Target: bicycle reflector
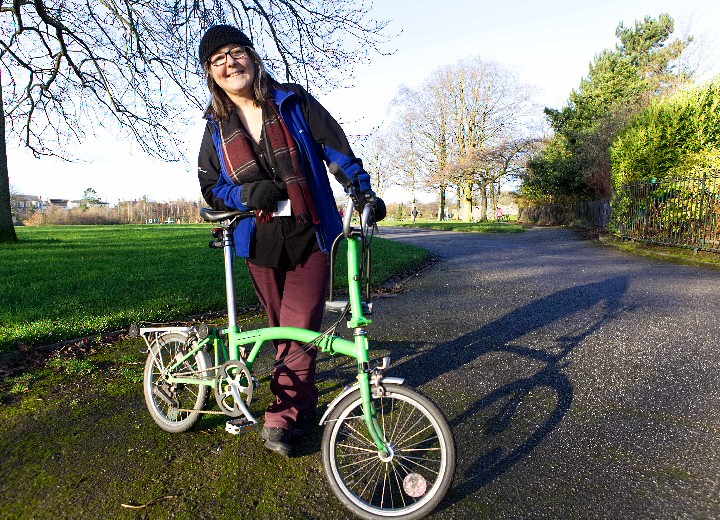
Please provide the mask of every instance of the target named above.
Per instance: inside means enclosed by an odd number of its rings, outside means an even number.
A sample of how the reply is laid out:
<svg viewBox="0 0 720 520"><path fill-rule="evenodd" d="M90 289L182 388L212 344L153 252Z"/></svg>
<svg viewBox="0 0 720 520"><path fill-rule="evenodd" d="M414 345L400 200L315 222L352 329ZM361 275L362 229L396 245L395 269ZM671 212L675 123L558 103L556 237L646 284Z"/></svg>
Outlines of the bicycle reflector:
<svg viewBox="0 0 720 520"><path fill-rule="evenodd" d="M222 240L223 234L223 227L217 227L213 228L211 233L214 239L214 240L210 241L208 245L211 248L223 249L224 245Z"/></svg>

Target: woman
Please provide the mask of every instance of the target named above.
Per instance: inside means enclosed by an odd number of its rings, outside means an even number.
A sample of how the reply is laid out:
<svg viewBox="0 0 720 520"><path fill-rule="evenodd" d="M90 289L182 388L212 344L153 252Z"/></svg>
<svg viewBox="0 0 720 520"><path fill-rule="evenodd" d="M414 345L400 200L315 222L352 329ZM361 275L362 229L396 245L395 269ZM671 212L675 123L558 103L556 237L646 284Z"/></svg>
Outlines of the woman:
<svg viewBox="0 0 720 520"><path fill-rule="evenodd" d="M357 178L362 189L370 191L369 177L353 154L343 130L324 108L299 85L279 83L269 76L250 39L234 26L216 25L207 30L200 43L199 58L203 65L212 99L205 115L208 121L199 156L199 179L203 197L214 209L256 210L256 218L242 220L234 234L237 256L245 257L256 292L267 313L270 326L291 326L320 331L329 276L327 253L342 227L324 163L336 162L353 178ZM277 399L268 406L261 435L267 448L288 457L292 454L291 438L302 434L315 416L317 401L315 381L316 347L304 353L296 342L280 342L277 346L277 361L289 356L287 365L275 369L270 387Z"/></svg>

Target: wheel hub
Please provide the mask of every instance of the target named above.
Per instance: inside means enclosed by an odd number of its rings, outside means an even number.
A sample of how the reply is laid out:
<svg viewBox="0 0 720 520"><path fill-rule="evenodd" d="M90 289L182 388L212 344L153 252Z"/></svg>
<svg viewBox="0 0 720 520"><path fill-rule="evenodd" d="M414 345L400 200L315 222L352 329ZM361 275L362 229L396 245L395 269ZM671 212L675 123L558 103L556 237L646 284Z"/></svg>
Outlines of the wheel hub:
<svg viewBox="0 0 720 520"><path fill-rule="evenodd" d="M388 463L392 461L394 457L395 449L394 451L394 446L390 444L386 444L386 449L388 451L380 451L378 455L381 461L385 463Z"/></svg>

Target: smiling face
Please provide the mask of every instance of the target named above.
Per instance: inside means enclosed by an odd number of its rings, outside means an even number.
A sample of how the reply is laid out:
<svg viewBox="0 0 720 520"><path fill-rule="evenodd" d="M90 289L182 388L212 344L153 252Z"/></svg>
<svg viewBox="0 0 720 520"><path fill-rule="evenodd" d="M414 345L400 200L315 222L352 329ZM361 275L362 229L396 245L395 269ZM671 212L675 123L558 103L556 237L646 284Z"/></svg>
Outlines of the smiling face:
<svg viewBox="0 0 720 520"><path fill-rule="evenodd" d="M254 94L253 85L256 73L255 66L249 54L245 54L241 57L237 59L232 57L228 52L242 47L235 44L223 46L216 51L211 55L209 68L213 79L220 88L227 93L230 98L237 97L244 97L250 99L254 99ZM219 58L223 58L226 60L224 65L212 65Z"/></svg>

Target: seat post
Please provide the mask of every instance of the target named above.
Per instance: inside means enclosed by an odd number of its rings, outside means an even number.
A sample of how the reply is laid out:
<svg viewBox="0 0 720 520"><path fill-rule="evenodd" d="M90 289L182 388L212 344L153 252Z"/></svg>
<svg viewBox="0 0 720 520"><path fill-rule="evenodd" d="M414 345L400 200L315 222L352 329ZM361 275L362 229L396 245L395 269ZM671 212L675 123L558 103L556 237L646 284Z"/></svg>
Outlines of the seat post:
<svg viewBox="0 0 720 520"><path fill-rule="evenodd" d="M236 330L237 325L236 294L235 289L233 264L234 246L232 234L232 230L230 226L223 227L223 243L224 255L225 275L226 295L228 315L228 325L231 330Z"/></svg>

